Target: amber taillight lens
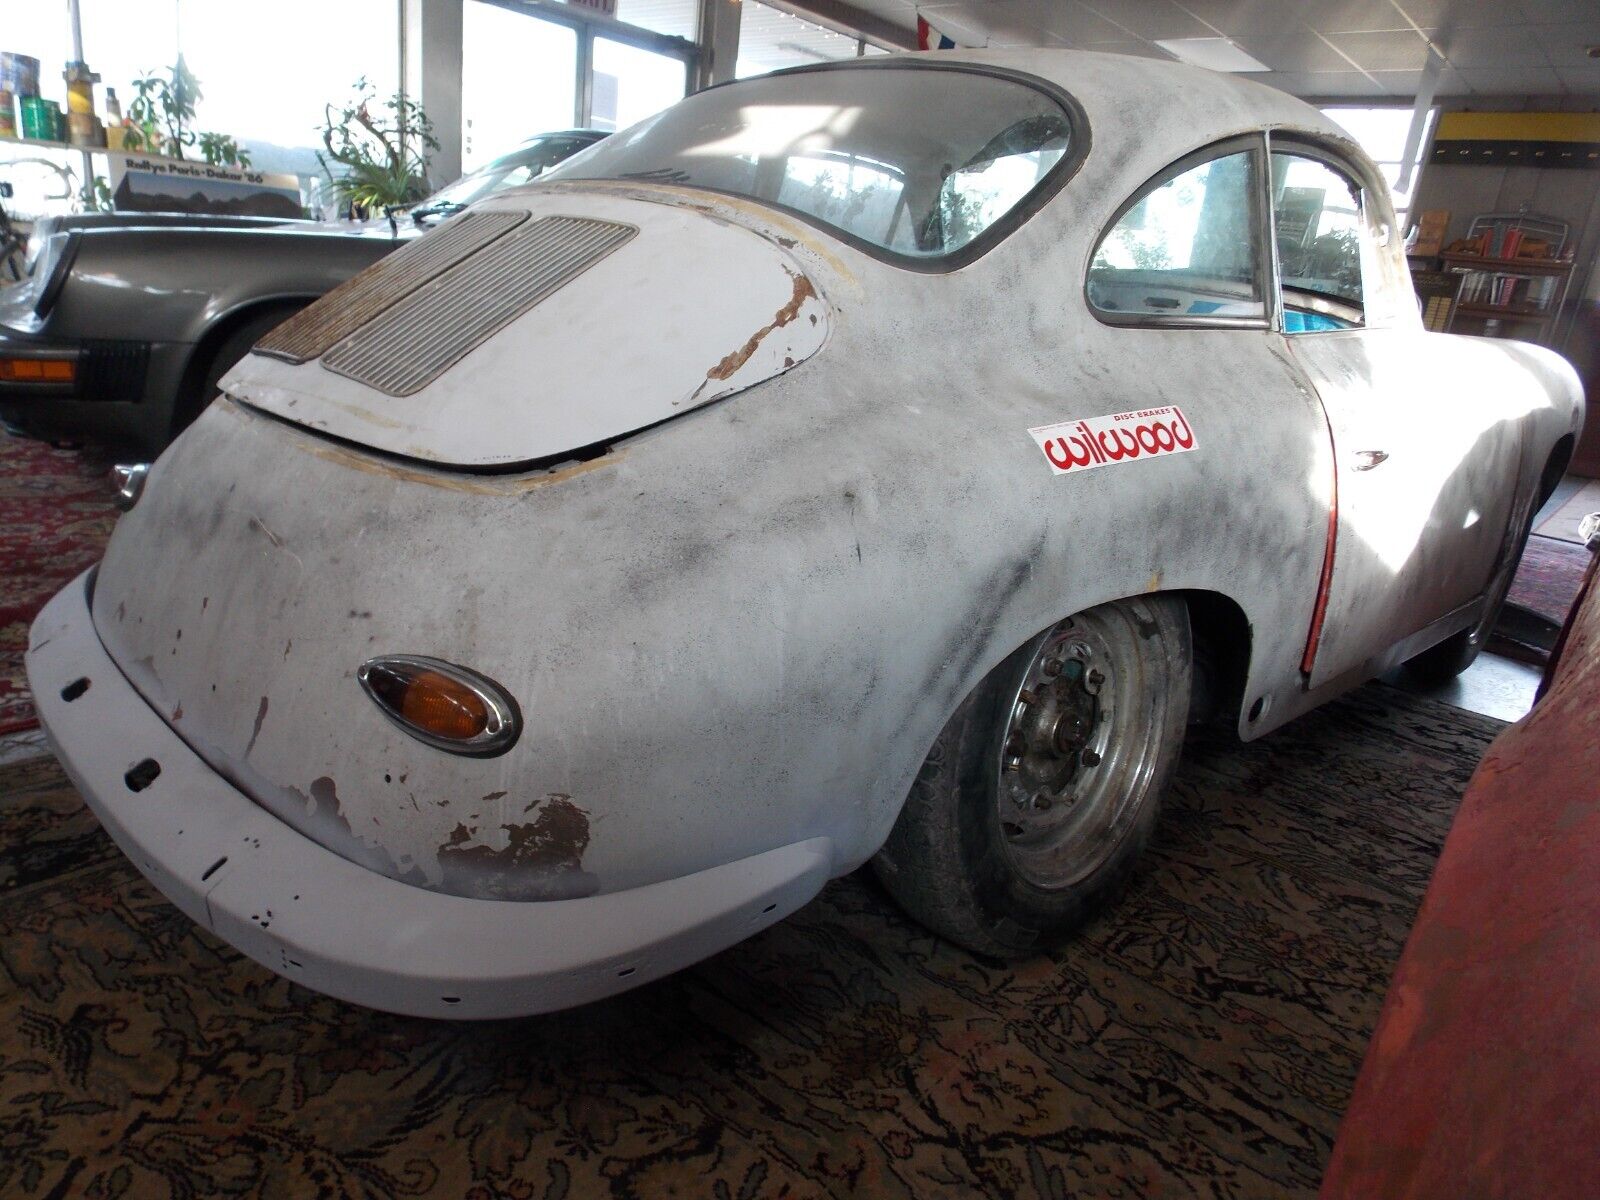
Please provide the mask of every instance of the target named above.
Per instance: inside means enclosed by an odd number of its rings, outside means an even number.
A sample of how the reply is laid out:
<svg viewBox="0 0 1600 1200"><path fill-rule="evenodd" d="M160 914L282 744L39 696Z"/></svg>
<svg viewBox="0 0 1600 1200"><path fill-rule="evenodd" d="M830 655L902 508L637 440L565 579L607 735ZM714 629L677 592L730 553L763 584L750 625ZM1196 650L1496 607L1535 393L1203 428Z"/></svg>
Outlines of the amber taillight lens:
<svg viewBox="0 0 1600 1200"><path fill-rule="evenodd" d="M440 749L471 755L495 755L510 748L520 731L520 715L513 699L491 680L460 666L418 656L395 655L371 659L358 670L359 682L387 716L409 734Z"/></svg>
<svg viewBox="0 0 1600 1200"><path fill-rule="evenodd" d="M75 378L76 363L71 359L15 357L0 357L0 382L29 383L56 383L71 384Z"/></svg>

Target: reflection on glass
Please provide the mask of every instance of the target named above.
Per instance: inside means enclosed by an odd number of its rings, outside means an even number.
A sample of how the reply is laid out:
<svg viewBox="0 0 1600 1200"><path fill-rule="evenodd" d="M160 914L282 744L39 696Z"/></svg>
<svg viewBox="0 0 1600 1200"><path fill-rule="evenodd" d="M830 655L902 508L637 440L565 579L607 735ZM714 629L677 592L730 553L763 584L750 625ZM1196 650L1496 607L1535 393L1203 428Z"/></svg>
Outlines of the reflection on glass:
<svg viewBox="0 0 1600 1200"><path fill-rule="evenodd" d="M596 135L575 135L548 135L532 139L522 147L498 158L434 193L411 211L412 218L418 225L426 225L455 214L478 199L529 183L560 162L594 142Z"/></svg>
<svg viewBox="0 0 1600 1200"><path fill-rule="evenodd" d="M888 66L804 72L764 77L699 93L654 119L614 137L553 173L551 177L631 179L710 189L784 206L873 246L922 259L948 255L971 242L1017 208L1065 157L1072 135L1067 114L1054 99L1024 83L973 73Z"/></svg>
<svg viewBox="0 0 1600 1200"><path fill-rule="evenodd" d="M1105 312L1132 314L1150 320L1197 317L1264 318L1265 309L1258 271L1252 200L1254 171L1254 155L1242 152L1214 159L1182 172L1152 188L1120 218L1095 251L1088 283L1089 300Z"/></svg>
<svg viewBox="0 0 1600 1200"><path fill-rule="evenodd" d="M1275 152L1272 156L1273 206L1286 332L1309 332L1360 325L1363 299L1361 265L1363 214L1360 189L1340 173L1318 160Z"/></svg>

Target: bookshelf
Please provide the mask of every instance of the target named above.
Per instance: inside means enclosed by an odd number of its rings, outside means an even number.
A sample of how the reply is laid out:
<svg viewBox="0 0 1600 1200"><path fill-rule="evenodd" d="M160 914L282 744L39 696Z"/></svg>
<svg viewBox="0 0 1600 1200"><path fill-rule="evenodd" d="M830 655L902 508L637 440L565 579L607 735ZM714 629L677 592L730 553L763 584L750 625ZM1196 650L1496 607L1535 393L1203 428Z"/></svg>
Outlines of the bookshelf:
<svg viewBox="0 0 1600 1200"><path fill-rule="evenodd" d="M1515 337L1550 345L1555 321L1565 301L1574 264L1570 260L1526 257L1503 257L1448 251L1436 255L1444 270L1462 275L1461 287L1449 324L1450 331Z"/></svg>

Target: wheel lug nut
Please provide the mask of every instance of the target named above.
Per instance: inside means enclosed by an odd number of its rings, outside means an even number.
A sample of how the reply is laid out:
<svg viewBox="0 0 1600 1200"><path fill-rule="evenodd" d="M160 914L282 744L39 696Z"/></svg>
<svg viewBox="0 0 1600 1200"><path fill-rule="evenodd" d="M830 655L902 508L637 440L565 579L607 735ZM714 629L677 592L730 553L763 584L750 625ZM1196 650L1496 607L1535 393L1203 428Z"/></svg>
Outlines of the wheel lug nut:
<svg viewBox="0 0 1600 1200"><path fill-rule="evenodd" d="M1092 768L1099 765L1101 758L1100 754L1093 750L1084 750L1081 756L1081 760L1084 766Z"/></svg>
<svg viewBox="0 0 1600 1200"><path fill-rule="evenodd" d="M1048 677L1054 677L1060 674L1063 666L1062 661L1057 658L1048 658L1042 665L1042 672Z"/></svg>

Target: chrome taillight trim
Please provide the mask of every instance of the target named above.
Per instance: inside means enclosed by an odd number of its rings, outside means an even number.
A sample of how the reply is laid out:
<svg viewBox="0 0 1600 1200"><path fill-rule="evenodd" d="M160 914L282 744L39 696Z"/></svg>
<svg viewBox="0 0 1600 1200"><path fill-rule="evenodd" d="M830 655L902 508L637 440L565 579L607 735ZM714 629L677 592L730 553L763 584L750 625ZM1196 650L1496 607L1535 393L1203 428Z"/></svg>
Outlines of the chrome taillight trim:
<svg viewBox="0 0 1600 1200"><path fill-rule="evenodd" d="M150 463L136 463L132 464L116 464L111 471L112 481L116 488L113 499L113 503L117 509L124 512L132 509L138 501L142 493L150 467Z"/></svg>
<svg viewBox="0 0 1600 1200"><path fill-rule="evenodd" d="M356 673L357 680L381 713L406 734L426 744L451 753L473 757L494 757L505 753L517 742L522 729L522 715L515 699L494 681L470 669L438 659L419 655L395 654L377 656L361 664ZM437 672L467 688L483 702L490 715L486 729L474 738L464 741L442 738L412 724L390 708L378 694L370 681L372 669L386 666L404 666Z"/></svg>

